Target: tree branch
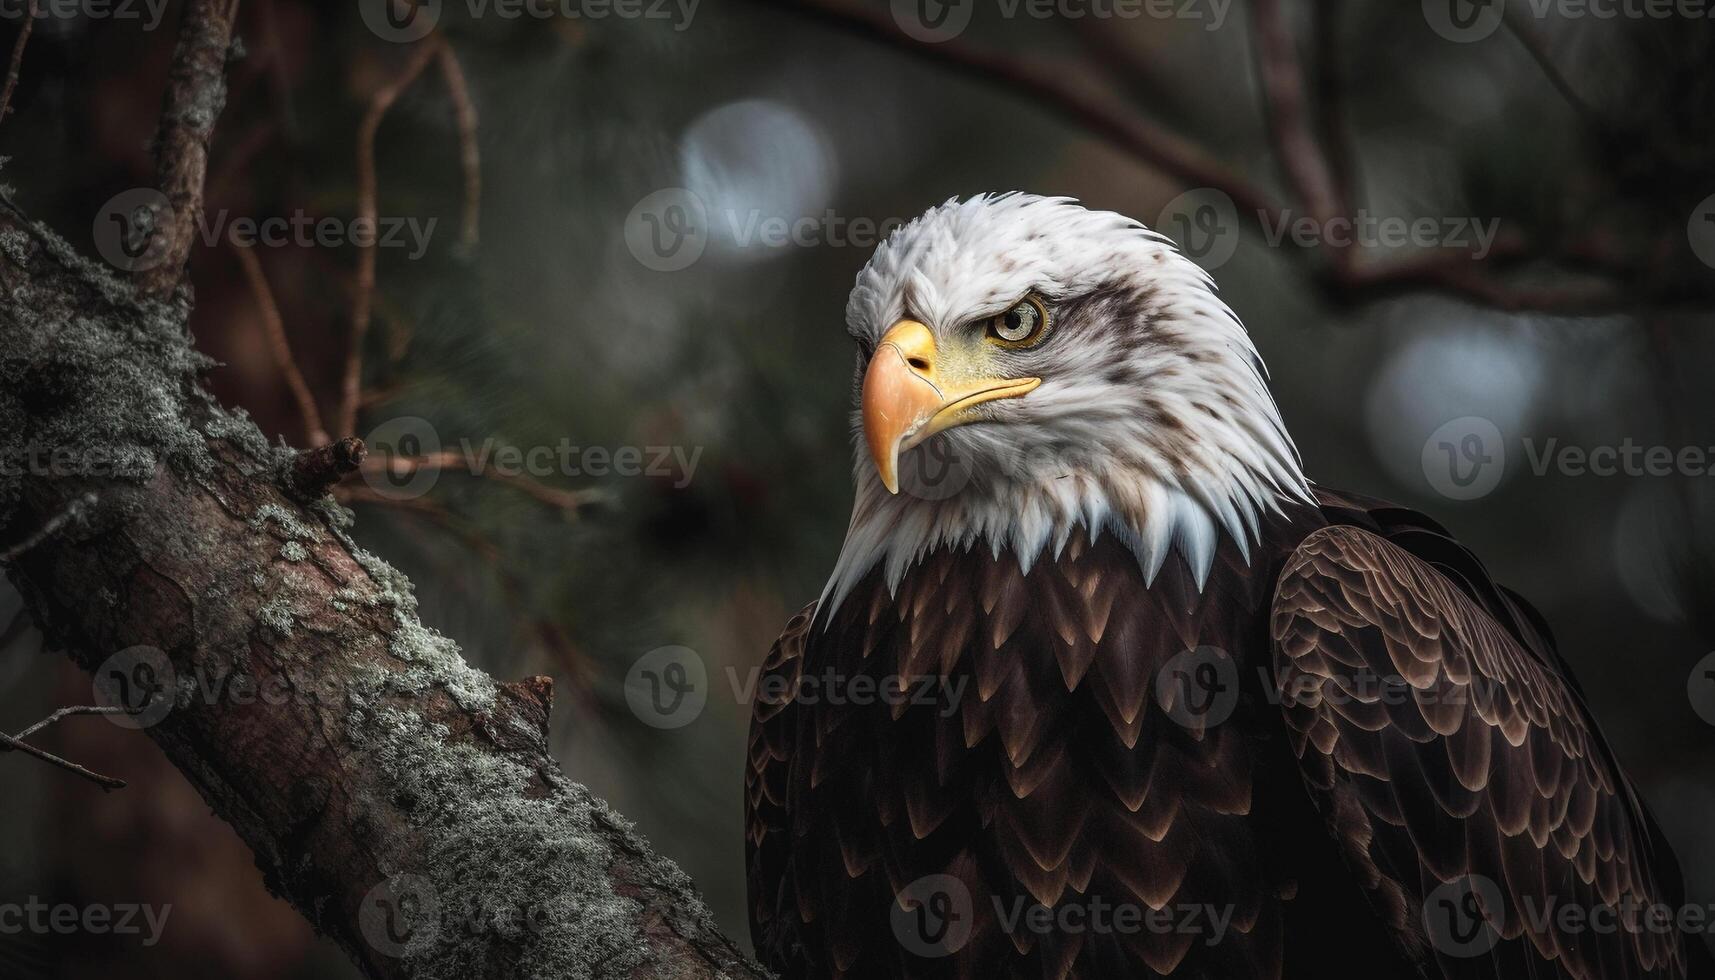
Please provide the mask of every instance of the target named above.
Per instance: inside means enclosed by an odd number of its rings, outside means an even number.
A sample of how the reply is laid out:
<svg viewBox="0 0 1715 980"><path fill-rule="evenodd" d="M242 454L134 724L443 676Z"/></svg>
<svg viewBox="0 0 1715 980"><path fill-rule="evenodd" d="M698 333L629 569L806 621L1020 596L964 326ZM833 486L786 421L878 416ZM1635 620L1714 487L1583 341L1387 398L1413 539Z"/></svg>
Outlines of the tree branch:
<svg viewBox="0 0 1715 980"><path fill-rule="evenodd" d="M342 383L337 435L354 435L362 390L363 349L371 322L376 270L376 230L378 226L377 177L375 158L375 140L381 123L397 98L418 78L445 43L440 34L432 34L417 43L404 69L398 77L375 92L360 124L357 141L358 223L371 233L360 242L359 261L352 303L351 328Z"/></svg>
<svg viewBox="0 0 1715 980"><path fill-rule="evenodd" d="M1344 211L1329 165L1312 130L1305 105L1302 74L1294 44L1278 0L1252 0L1254 36L1258 51L1258 75L1266 108L1265 115L1276 144L1278 157L1299 199L1314 221L1325 222Z"/></svg>
<svg viewBox="0 0 1715 980"><path fill-rule="evenodd" d="M11 111L11 99L20 78L23 55L39 12L38 0L28 0L20 28L11 53L8 69L3 88L0 88L0 123Z"/></svg>
<svg viewBox="0 0 1715 980"><path fill-rule="evenodd" d="M47 718L15 735L0 734L0 752L17 750L80 776L107 790L122 789L128 784L123 780L96 773L82 766L47 752L24 741L30 736L67 717L78 715L104 715L124 713L125 709L121 707L73 706L58 709Z"/></svg>
<svg viewBox="0 0 1715 980"><path fill-rule="evenodd" d="M158 298L170 296L180 281L201 221L210 138L225 101L224 70L231 42L233 6L226 0L188 0L175 48L155 142L158 188L165 196L172 213L160 216L156 233L162 237L162 260L139 272L139 285L145 294Z"/></svg>
<svg viewBox="0 0 1715 980"><path fill-rule="evenodd" d="M6 458L47 446L56 465L0 471L0 541L44 525L93 492L91 511L8 561L7 570L48 639L90 670L120 654L150 661L146 679L173 697L147 732L254 851L266 882L376 978L644 977L765 977L719 932L691 882L600 800L562 775L547 746L550 686L545 678L502 685L465 663L454 643L422 625L408 580L350 539L350 514L327 498L303 505L287 488L296 453L270 446L253 424L217 405L199 383L208 362L189 348L186 304L145 299L5 204L0 207L0 286L12 300L0 307L0 453Z"/></svg>
<svg viewBox="0 0 1715 980"><path fill-rule="evenodd" d="M437 62L452 101L459 135L461 165L464 184L460 242L466 249L473 248L478 244L481 190L481 173L480 150L477 134L478 117L462 67L450 43L443 43L437 55Z"/></svg>
<svg viewBox="0 0 1715 980"><path fill-rule="evenodd" d="M1280 208L1265 192L1189 141L1110 103L1075 83L1065 70L957 41L932 44L919 41L901 30L888 14L837 0L758 0L767 5L793 11L839 29L936 62L979 80L984 80L1085 127L1145 163L1185 182L1188 186L1219 189L1233 199L1243 215L1276 217Z"/></svg>
<svg viewBox="0 0 1715 980"><path fill-rule="evenodd" d="M306 441L312 446L326 445L329 440L314 397L300 369L287 337L282 317L260 262L253 248L239 244L234 236L229 236L229 242L249 285L263 324L265 338L274 360L294 398Z"/></svg>
<svg viewBox="0 0 1715 980"><path fill-rule="evenodd" d="M1189 139L1147 121L1076 81L1065 69L973 45L959 39L930 44L905 33L887 14L842 0L756 0L768 6L793 11L851 35L882 44L986 82L1050 111L1055 117L1080 125L1142 162L1180 180L1186 187L1217 189L1232 199L1245 225L1262 232L1278 222L1287 207ZM1515 267L1530 259L1549 263L1569 256L1556 252L1536 252L1497 263L1493 255L1481 259L1464 253L1363 264L1352 249L1287 248L1287 256L1310 266L1310 277L1331 303L1350 305L1428 291L1508 312L1538 312L1561 316L1594 316L1649 307L1700 307L1715 297L1703 283L1662 283L1600 259L1582 258L1580 268L1601 278L1566 289L1510 282L1494 274L1501 267ZM1297 60L1278 9L1266 0L1258 9L1265 96L1270 114L1285 111L1290 119L1269 119L1295 192L1309 195L1306 208L1325 208L1340 198L1338 180L1302 118L1302 82L1297 76ZM1318 25L1325 36L1331 35L1330 13ZM1354 161L1340 160L1340 173L1351 174Z"/></svg>

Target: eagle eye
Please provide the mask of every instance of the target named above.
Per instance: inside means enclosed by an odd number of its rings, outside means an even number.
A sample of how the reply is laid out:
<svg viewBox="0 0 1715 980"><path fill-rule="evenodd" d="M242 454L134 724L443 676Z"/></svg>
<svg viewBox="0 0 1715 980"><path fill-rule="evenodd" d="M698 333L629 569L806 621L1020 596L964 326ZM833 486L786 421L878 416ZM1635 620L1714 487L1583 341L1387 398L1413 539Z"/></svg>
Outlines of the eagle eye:
<svg viewBox="0 0 1715 980"><path fill-rule="evenodd" d="M986 331L989 338L1004 347L1016 349L1033 347L1044 338L1050 323L1050 317L1046 306L1040 298L1030 294L1011 308L987 321Z"/></svg>

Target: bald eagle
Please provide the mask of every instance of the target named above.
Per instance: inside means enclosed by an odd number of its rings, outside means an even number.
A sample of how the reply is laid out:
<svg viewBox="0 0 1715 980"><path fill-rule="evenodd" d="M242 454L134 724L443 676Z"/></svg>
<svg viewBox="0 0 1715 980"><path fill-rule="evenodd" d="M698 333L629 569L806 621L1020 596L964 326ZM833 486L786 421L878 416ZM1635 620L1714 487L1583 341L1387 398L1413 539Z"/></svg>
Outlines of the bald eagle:
<svg viewBox="0 0 1715 980"><path fill-rule="evenodd" d="M858 276L845 316L857 348L855 504L842 550L823 595L791 620L767 657L752 714L746 780L748 890L753 939L762 960L786 977L1302 977L1615 978L1713 976L1702 938L1658 921L1684 902L1678 862L1599 731L1542 618L1432 520L1404 508L1310 484L1274 403L1256 349L1205 273L1140 223L1065 200L1007 193L946 202L892 233Z"/></svg>

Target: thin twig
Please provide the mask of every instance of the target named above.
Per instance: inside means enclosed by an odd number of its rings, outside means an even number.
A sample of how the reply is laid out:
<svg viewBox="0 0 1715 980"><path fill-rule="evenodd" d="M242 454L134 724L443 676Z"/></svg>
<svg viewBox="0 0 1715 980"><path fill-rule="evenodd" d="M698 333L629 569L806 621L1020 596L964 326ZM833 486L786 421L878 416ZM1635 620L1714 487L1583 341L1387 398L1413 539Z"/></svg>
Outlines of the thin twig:
<svg viewBox="0 0 1715 980"><path fill-rule="evenodd" d="M284 54L283 32L277 28L272 3L260 3L252 6L255 31L262 43L262 49L256 53L259 66L267 71L273 110L287 144L295 147L298 135L292 89L292 83Z"/></svg>
<svg viewBox="0 0 1715 980"><path fill-rule="evenodd" d="M0 552L0 562L11 562L49 538L56 533L69 522L82 516L84 512L96 502L97 497L92 491L75 499L45 524L23 540Z"/></svg>
<svg viewBox="0 0 1715 980"><path fill-rule="evenodd" d="M67 717L91 715L107 715L128 713L128 709L122 706L71 706L59 708L45 719L14 735L14 739L23 740Z"/></svg>
<svg viewBox="0 0 1715 980"><path fill-rule="evenodd" d="M459 136L464 184L461 241L465 248L473 248L478 244L481 189L481 172L480 151L477 134L478 117L462 67L450 43L442 43L437 56L437 62L453 104Z"/></svg>
<svg viewBox="0 0 1715 980"><path fill-rule="evenodd" d="M0 732L0 751L17 750L92 781L105 790L122 789L128 784L123 780L94 772L82 766Z"/></svg>
<svg viewBox="0 0 1715 980"><path fill-rule="evenodd" d="M127 709L121 706L72 706L58 709L45 719L33 725L16 735L0 734L0 752L16 750L24 753L88 779L106 790L120 789L126 786L126 781L100 774L30 744L25 739L67 717L83 715L106 715L126 713Z"/></svg>
<svg viewBox="0 0 1715 980"><path fill-rule="evenodd" d="M1360 175L1353 134L1347 115L1347 82L1340 40L1344 0L1322 0L1314 5L1313 16L1316 56L1316 102L1318 107L1320 140L1333 184L1337 208L1340 212L1349 214L1359 196Z"/></svg>
<svg viewBox="0 0 1715 980"><path fill-rule="evenodd" d="M159 188L172 212L159 218L164 251L159 261L139 271L139 283L145 293L159 298L171 295L180 281L201 221L210 138L225 101L225 65L231 43L233 5L227 0L188 0L169 72L169 79L154 143Z"/></svg>
<svg viewBox="0 0 1715 980"><path fill-rule="evenodd" d="M1057 118L1069 118L1141 160L1193 187L1217 188L1231 197L1242 213L1272 221L1280 210L1266 193L1187 140L1098 99L1087 88L1075 84L1065 69L974 46L960 40L932 43L920 41L901 30L888 14L836 0L757 0L768 5L790 10L995 84L1050 111Z"/></svg>
<svg viewBox="0 0 1715 980"><path fill-rule="evenodd" d="M525 474L478 468L462 453L449 450L417 457L395 456L367 458L361 466L367 472L407 479L423 469L456 470L475 476L492 479L517 489L547 506L563 511L568 517L578 517L582 509L604 500L604 495L596 490L566 491L548 486Z"/></svg>
<svg viewBox="0 0 1715 980"><path fill-rule="evenodd" d="M1285 23L1279 0L1253 0L1252 6L1258 57L1258 70L1266 116L1281 162L1296 194L1311 217L1322 225L1340 213L1333 180L1319 144L1312 134L1305 106L1302 76L1293 39Z"/></svg>
<svg viewBox="0 0 1715 980"><path fill-rule="evenodd" d="M910 36L885 14L841 0L755 0L760 3L801 14L864 39L875 41L999 86L1090 130L1143 162L1177 178L1189 187L1218 189L1230 197L1245 220L1260 231L1278 223L1282 210L1263 190L1220 163L1194 143L1094 98L1062 69L975 47L957 39L933 44ZM1708 288L1696 283L1671 290L1655 287L1623 269L1586 261L1582 267L1605 277L1605 282L1568 289L1518 287L1491 278L1483 269L1487 261L1463 252L1451 257L1428 256L1363 267L1343 249L1313 274L1332 300L1351 304L1414 291L1439 292L1502 310L1572 316L1598 315L1642 306L1707 303ZM1294 182L1309 190L1311 199L1326 200L1330 183L1320 152L1308 159L1298 148L1302 138L1293 135L1291 158L1281 162L1300 171ZM1289 38L1280 46L1280 32L1273 32L1274 51L1295 62ZM1322 254L1320 247L1289 250L1294 259L1309 260ZM1290 121L1276 132L1288 132L1301 124ZM1296 89L1301 85L1294 74L1283 77ZM1288 102L1302 97L1301 91L1285 93ZM1543 254L1534 257L1549 261L1560 256Z"/></svg>
<svg viewBox="0 0 1715 980"><path fill-rule="evenodd" d="M301 371L290 345L280 313L260 262L252 248L243 246L229 236L229 242L248 283L262 320L264 336L276 365L282 374L295 401L307 442L312 446L324 446L330 441L322 422L314 396Z"/></svg>
<svg viewBox="0 0 1715 980"><path fill-rule="evenodd" d="M376 259L375 240L378 223L375 141L381 122L400 94L418 78L445 43L439 34L431 34L414 48L404 71L392 82L384 86L374 94L359 127L357 147L358 201L358 225L371 233L361 238L351 317L351 333L342 383L337 435L354 435L361 394L364 345L372 317Z"/></svg>
<svg viewBox="0 0 1715 980"><path fill-rule="evenodd" d="M21 25L11 53L9 66L3 89L0 89L0 123L11 112L10 103L15 88L19 81L24 51L38 15L38 0L29 0L25 16Z"/></svg>

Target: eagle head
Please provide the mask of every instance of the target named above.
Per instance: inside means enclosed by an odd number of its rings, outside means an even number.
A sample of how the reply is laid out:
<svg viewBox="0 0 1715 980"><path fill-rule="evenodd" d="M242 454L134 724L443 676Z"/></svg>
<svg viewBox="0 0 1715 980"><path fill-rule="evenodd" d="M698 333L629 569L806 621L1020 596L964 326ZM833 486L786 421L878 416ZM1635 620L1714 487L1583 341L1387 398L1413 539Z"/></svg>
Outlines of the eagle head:
<svg viewBox="0 0 1715 980"><path fill-rule="evenodd" d="M835 606L857 580L881 563L892 587L914 562L935 547L986 544L998 558L1009 549L1026 570L1044 550L1062 548L1075 527L1117 534L1131 546L1151 582L1173 550L1183 555L1201 588L1223 530L1248 552L1261 512L1310 495L1293 446L1266 386L1261 362L1240 321L1219 298L1209 277L1165 238L1124 215L1087 209L1068 199L1013 193L950 200L894 231L859 274L847 306L848 331L858 344L856 502L847 540L828 590ZM929 471L952 475L929 487L903 476Z"/></svg>

